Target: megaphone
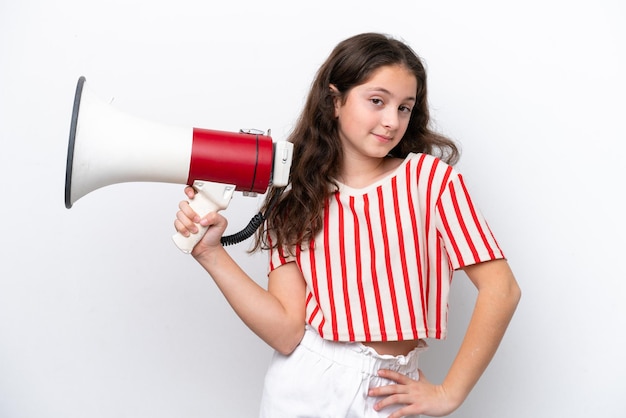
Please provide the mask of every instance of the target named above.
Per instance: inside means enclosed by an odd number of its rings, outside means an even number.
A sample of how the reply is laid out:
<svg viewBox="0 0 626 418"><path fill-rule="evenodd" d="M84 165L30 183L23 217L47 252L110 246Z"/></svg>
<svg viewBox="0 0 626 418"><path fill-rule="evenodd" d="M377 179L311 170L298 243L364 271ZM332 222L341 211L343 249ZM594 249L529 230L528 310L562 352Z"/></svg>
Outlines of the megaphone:
<svg viewBox="0 0 626 418"><path fill-rule="evenodd" d="M274 142L269 134L255 130L242 130L237 133L191 127L177 127L145 120L129 115L102 101L93 94L87 86L85 76L78 79L74 100L66 165L65 194L65 206L69 209L78 199L95 190L108 185L126 182L160 182L192 185L197 193L190 205L201 217L212 211L222 210L227 207L235 191L240 191L247 195L254 195L265 192L270 185L282 187L287 185L292 158L293 144L285 141ZM201 238L206 228L198 225L199 232L188 237L176 233L172 239L183 252L189 253Z"/></svg>

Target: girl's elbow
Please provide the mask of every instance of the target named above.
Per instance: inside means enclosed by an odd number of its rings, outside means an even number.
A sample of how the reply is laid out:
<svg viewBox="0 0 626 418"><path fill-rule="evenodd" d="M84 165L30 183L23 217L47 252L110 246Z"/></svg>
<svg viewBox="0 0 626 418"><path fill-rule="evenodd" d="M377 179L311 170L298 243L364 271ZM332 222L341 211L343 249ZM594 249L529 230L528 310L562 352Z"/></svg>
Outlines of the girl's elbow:
<svg viewBox="0 0 626 418"><path fill-rule="evenodd" d="M503 300L506 304L511 312L515 311L521 299L522 293L521 289L515 281L507 290L503 296Z"/></svg>
<svg viewBox="0 0 626 418"><path fill-rule="evenodd" d="M516 299L518 303L521 300L522 292L522 291L518 284L516 287L515 295L516 293Z"/></svg>
<svg viewBox="0 0 626 418"><path fill-rule="evenodd" d="M514 281L514 282L511 286L510 292L510 297L516 306L517 305L521 299L522 293L522 292L521 288L517 282L518 281Z"/></svg>
<svg viewBox="0 0 626 418"><path fill-rule="evenodd" d="M298 344L293 345L281 344L283 345L275 346L274 348L277 352L281 354L281 355L288 356L294 351Z"/></svg>
<svg viewBox="0 0 626 418"><path fill-rule="evenodd" d="M283 355L290 355L297 347L300 343L303 337L304 333L304 324L284 334L272 347L279 353Z"/></svg>

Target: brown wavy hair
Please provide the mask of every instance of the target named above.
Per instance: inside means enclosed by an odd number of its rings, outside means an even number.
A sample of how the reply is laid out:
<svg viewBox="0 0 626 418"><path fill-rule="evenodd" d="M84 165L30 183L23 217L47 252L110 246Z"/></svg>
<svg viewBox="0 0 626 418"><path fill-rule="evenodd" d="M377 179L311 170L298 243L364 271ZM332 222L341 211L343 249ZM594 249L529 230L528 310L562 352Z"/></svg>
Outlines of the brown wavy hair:
<svg viewBox="0 0 626 418"><path fill-rule="evenodd" d="M426 71L419 57L408 45L385 34L373 33L363 33L340 42L317 72L303 110L292 132L286 140L294 144L293 158L290 175L290 184L286 189L270 187L261 211L266 214L266 222L256 233L255 242L251 251L273 248L286 248L289 252L296 246L309 243L323 227L323 211L326 199L337 189L336 181L343 156L342 146L338 133L338 126L334 111L334 98L344 101L351 89L368 81L375 71L384 66L401 65L410 70L417 79L416 103L412 112L406 133L399 143L390 153L391 157L404 158L411 152L432 154L450 164L456 163L459 157L459 150L453 141L431 130L431 126L427 95ZM337 88L331 90L331 84Z"/></svg>

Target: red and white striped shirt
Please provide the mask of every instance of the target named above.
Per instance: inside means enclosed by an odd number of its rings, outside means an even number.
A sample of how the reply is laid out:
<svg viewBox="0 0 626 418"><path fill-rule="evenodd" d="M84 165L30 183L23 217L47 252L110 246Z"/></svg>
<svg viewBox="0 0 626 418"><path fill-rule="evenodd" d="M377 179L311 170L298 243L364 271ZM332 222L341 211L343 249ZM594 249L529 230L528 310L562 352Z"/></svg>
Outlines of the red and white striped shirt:
<svg viewBox="0 0 626 418"><path fill-rule="evenodd" d="M306 320L323 338L338 341L385 341L430 338L446 338L449 288L454 270L472 264L504 257L485 220L472 202L460 174L439 159L426 154L410 154L393 173L363 189L356 189L343 185L328 200L325 208L323 229L308 246L296 249L294 257L275 249L270 251L270 271L288 262L297 262L306 282Z"/></svg>

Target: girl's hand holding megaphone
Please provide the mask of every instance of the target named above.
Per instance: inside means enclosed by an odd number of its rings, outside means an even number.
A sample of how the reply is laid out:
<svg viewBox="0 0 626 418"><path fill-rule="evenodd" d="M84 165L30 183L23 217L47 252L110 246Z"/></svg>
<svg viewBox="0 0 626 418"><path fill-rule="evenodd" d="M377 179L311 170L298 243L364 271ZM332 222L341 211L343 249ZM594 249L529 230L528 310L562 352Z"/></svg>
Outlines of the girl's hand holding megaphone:
<svg viewBox="0 0 626 418"><path fill-rule="evenodd" d="M202 217L194 211L190 204L196 195L195 189L191 186L187 186L184 191L189 200L184 200L179 203L179 210L176 215L176 219L174 225L178 233L185 237L189 237L194 234L202 233L202 229L207 228L199 242L194 247L191 254L194 258L204 257L218 249L224 249L220 240L226 229L228 222L223 216L216 212L209 212Z"/></svg>

